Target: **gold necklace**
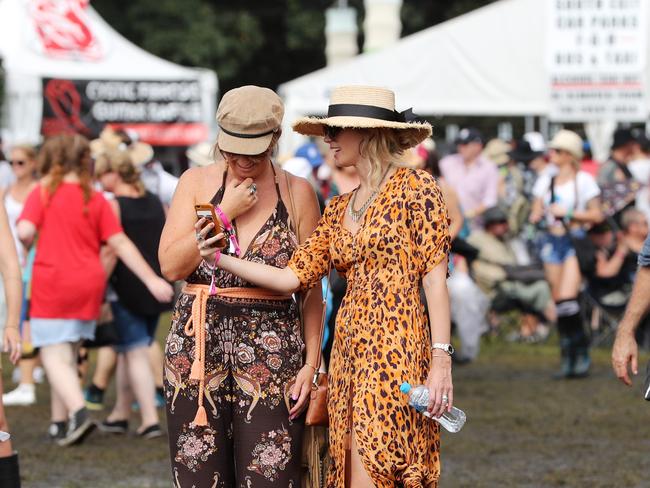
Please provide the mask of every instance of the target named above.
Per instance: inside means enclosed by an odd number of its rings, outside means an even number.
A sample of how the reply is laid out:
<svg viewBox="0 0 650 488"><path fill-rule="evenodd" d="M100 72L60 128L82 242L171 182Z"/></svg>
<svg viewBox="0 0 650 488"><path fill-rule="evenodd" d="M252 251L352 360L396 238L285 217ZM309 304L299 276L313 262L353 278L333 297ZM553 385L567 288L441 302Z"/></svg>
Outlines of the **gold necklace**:
<svg viewBox="0 0 650 488"><path fill-rule="evenodd" d="M356 200L358 193L358 189L356 189L348 207L348 213L351 218L353 222L358 223L362 218L365 213L376 197L379 191L379 189L373 191L369 197L359 210L353 210L356 205ZM382 184L386 176L392 167L392 164L387 166L388 167L384 173L380 182L379 187Z"/></svg>

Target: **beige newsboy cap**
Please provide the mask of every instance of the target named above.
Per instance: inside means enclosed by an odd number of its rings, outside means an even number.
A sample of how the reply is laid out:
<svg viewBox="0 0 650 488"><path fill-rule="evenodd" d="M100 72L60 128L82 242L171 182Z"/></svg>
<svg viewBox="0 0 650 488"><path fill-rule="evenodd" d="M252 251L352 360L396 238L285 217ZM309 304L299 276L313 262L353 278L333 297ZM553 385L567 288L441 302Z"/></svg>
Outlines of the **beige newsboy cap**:
<svg viewBox="0 0 650 488"><path fill-rule="evenodd" d="M217 111L216 118L220 129L217 139L219 149L230 153L246 155L257 155L267 150L275 133L279 131L284 113L284 107L281 99L275 92L267 88L250 85L229 90L223 97Z"/></svg>

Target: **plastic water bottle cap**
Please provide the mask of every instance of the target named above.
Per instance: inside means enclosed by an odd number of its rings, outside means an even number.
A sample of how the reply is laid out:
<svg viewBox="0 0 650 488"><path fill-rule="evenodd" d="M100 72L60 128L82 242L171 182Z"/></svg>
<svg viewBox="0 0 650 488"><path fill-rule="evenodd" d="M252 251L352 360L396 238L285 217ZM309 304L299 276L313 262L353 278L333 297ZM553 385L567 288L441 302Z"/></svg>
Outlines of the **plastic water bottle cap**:
<svg viewBox="0 0 650 488"><path fill-rule="evenodd" d="M404 382L400 387L400 391L405 394L408 394L411 389L411 385L407 382Z"/></svg>

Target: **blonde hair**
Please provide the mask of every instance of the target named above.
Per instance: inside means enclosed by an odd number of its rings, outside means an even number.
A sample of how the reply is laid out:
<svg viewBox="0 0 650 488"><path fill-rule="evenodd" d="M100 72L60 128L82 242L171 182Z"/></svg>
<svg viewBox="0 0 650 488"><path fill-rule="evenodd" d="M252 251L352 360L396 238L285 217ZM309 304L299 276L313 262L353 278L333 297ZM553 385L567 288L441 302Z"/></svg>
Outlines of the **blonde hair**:
<svg viewBox="0 0 650 488"><path fill-rule="evenodd" d="M21 151L25 154L27 158L34 161L37 159L38 153L35 147L31 145L27 144L20 144L12 146L12 151L16 150Z"/></svg>
<svg viewBox="0 0 650 488"><path fill-rule="evenodd" d="M400 167L408 165L400 161L405 151L418 143L414 138L416 136L408 131L403 131L398 129L384 128L369 128L367 129L358 129L363 132L365 136L359 148L360 155L370 163L370 182L373 189L377 189L380 185L388 165L392 165Z"/></svg>
<svg viewBox="0 0 650 488"><path fill-rule="evenodd" d="M40 173L44 176L48 176L49 180L46 189L50 197L56 192L66 174L72 172L78 176L83 193L85 205L89 202L93 192L91 184L90 163L90 149L88 140L83 136L76 134L62 134L50 138L46 140L38 155L38 164Z"/></svg>
<svg viewBox="0 0 650 488"><path fill-rule="evenodd" d="M144 195L145 191L144 185L141 179L141 171L134 165L130 156L126 151L116 150L110 150L100 154L96 159L95 164L95 176L99 177L106 173L111 172L116 172L122 181L135 187L140 195Z"/></svg>

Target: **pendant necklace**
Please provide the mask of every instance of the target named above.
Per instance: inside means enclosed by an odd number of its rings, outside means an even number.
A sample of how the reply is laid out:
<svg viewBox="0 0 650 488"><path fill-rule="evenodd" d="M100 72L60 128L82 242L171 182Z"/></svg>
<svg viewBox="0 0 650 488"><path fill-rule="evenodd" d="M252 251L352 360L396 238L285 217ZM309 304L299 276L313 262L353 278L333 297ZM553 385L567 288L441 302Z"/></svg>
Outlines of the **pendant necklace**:
<svg viewBox="0 0 650 488"><path fill-rule="evenodd" d="M356 204L356 200L358 192L358 189L355 191L353 196L348 207L348 213L351 218L353 222L358 223L362 218L365 213L376 197L379 192L379 189L374 190L364 204L357 210L353 210ZM388 167L384 173L380 182L379 186L381 186L386 176L392 167L392 164L387 166Z"/></svg>

